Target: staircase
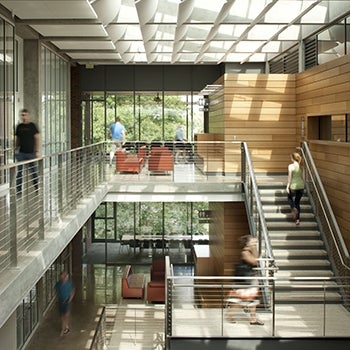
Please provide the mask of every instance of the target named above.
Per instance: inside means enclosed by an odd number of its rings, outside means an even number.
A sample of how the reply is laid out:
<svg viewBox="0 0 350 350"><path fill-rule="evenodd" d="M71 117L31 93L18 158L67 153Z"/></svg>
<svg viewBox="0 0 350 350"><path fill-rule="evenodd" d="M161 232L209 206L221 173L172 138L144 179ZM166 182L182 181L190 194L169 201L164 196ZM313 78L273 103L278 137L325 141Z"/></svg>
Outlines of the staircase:
<svg viewBox="0 0 350 350"><path fill-rule="evenodd" d="M309 199L305 192L301 202L301 215L300 219L301 223L298 227L291 217L291 211L287 199L287 194L285 188L285 183L260 183L259 188L260 194L272 248L275 257L278 270L275 274L277 278L276 287L276 303L296 302L301 303L317 303L323 301L326 294L327 302L341 302L341 296L338 291L336 283L328 281L326 293L323 287L323 281L288 281L289 278L302 277L333 277L333 273L329 259Z"/></svg>

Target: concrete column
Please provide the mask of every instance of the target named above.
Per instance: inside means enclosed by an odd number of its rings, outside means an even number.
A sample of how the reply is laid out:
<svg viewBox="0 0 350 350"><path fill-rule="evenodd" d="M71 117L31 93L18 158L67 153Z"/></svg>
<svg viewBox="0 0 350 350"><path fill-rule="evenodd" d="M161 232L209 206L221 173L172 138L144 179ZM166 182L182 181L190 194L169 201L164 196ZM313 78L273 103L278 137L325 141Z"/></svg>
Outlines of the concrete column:
<svg viewBox="0 0 350 350"><path fill-rule="evenodd" d="M0 329L0 350L16 350L17 348L16 331L16 312L13 312L6 322Z"/></svg>
<svg viewBox="0 0 350 350"><path fill-rule="evenodd" d="M23 107L29 109L31 116L31 121L35 122L41 131L41 121L40 114L41 108L40 69L41 56L40 53L40 44L38 40L24 40L23 45L23 56L24 54L23 63L23 78L24 82L23 87Z"/></svg>

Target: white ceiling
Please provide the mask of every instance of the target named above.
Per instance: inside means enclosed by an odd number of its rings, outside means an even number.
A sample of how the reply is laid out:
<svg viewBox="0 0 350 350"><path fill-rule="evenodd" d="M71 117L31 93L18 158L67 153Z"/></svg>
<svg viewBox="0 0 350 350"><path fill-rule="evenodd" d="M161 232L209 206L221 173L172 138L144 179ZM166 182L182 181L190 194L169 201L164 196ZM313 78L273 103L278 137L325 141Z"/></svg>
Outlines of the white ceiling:
<svg viewBox="0 0 350 350"><path fill-rule="evenodd" d="M0 0L0 4L9 10L15 18L16 26L29 26L37 32L43 40L51 43L74 62L85 64L217 64L227 62L265 62L276 56L350 11L350 0L170 0L12 0L4 1Z"/></svg>

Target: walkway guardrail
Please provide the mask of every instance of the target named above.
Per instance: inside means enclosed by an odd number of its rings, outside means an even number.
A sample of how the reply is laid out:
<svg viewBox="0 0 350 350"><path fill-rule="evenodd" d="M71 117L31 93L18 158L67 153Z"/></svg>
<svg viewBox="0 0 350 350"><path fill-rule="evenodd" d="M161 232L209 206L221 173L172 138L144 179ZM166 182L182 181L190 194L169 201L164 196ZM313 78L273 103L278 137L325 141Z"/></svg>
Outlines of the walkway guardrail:
<svg viewBox="0 0 350 350"><path fill-rule="evenodd" d="M349 322L350 316L349 309L350 295L336 303L332 297L334 290L349 288L350 278L342 286L337 283L337 278L319 278L315 277L293 278L246 278L245 282L236 277L215 277L176 276L169 272L167 279L166 304L144 304L130 299L123 305L106 305L104 312L110 316L101 316L90 350L124 350L133 347L158 348L167 348L173 339L184 339L251 338L330 338L342 338L350 336ZM307 288L316 300L310 304L309 299L304 303L299 299L295 302L292 292L287 302L279 303L275 296L275 288L276 284ZM255 287L259 287L269 285L268 294L270 307L267 308L260 294L253 299L245 299L237 296L237 291ZM247 279L251 280L247 286Z"/></svg>
<svg viewBox="0 0 350 350"><path fill-rule="evenodd" d="M94 191L96 187L106 181L105 150L105 142L93 145L39 158L32 161L26 161L0 167L0 172L3 184L0 188L0 216L1 220L0 235L0 272L11 266L16 266L19 256L28 252L36 241L45 239L45 235L53 224L59 222L66 215L76 208L80 201Z"/></svg>

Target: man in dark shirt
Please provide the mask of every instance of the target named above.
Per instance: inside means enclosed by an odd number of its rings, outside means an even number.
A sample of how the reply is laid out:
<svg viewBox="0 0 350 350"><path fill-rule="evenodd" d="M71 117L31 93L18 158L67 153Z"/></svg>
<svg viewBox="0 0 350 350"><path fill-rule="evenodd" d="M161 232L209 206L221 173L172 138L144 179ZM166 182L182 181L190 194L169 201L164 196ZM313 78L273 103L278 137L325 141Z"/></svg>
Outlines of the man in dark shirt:
<svg viewBox="0 0 350 350"><path fill-rule="evenodd" d="M15 133L16 139L16 157L17 161L21 161L30 160L34 159L40 156L40 142L39 131L36 125L32 122L30 122L29 113L28 109L22 109L20 114L23 121L17 125ZM23 166L19 164L18 168L16 180L17 193L20 193L22 190L22 186ZM36 191L38 188L38 178L36 166L34 161L29 167L31 172L34 184Z"/></svg>

